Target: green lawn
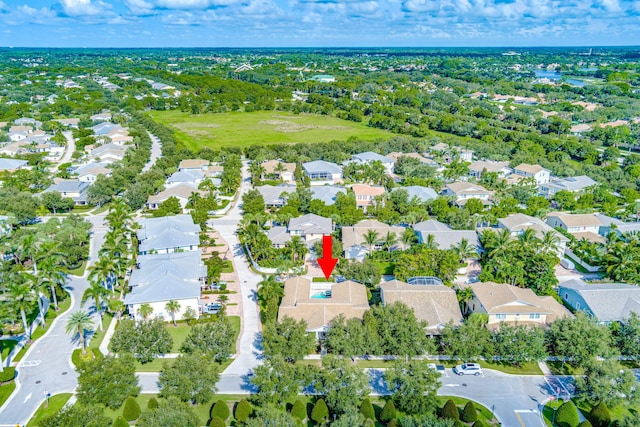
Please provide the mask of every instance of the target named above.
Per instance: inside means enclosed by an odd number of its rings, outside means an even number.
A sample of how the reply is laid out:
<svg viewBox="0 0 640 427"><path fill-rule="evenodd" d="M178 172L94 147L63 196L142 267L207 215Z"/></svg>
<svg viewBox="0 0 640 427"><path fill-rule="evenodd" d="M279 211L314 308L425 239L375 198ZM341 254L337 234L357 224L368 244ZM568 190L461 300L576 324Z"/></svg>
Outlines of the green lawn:
<svg viewBox="0 0 640 427"><path fill-rule="evenodd" d="M0 386L0 407L1 407L15 389L16 388L15 381L12 381L5 384L1 385Z"/></svg>
<svg viewBox="0 0 640 427"><path fill-rule="evenodd" d="M364 124L344 120L329 116L305 114L296 115L287 112L261 111L248 113L238 112L194 115L175 110L170 111L155 111L150 113L153 119L173 129L176 140L194 151L205 146L218 148L222 146L245 147L257 144L296 143L302 142L309 143L328 142L332 140L346 140L352 136L363 140L388 139L392 134L386 131L368 127Z"/></svg>
<svg viewBox="0 0 640 427"><path fill-rule="evenodd" d="M69 274L77 276L82 276L84 273L87 263L85 260L81 265L74 269L70 270L69 269Z"/></svg>
<svg viewBox="0 0 640 427"><path fill-rule="evenodd" d="M379 267L381 275L393 275L395 264L394 262L376 261L372 261Z"/></svg>
<svg viewBox="0 0 640 427"><path fill-rule="evenodd" d="M2 360L5 361L11 350L16 346L18 341L14 340L2 340Z"/></svg>
<svg viewBox="0 0 640 427"><path fill-rule="evenodd" d="M545 423L548 427L555 427L558 425L551 423L554 419L554 415L558 408L562 405L563 401L554 400L547 403L543 409L543 416ZM623 419L630 414L628 407L621 405L610 408L611 417L613 422L612 425L615 425L615 422ZM585 417L588 416L593 406L584 400L574 400L575 404Z"/></svg>
<svg viewBox="0 0 640 427"><path fill-rule="evenodd" d="M62 393L50 397L48 404L45 402L42 403L36 412L27 424L27 427L35 427L39 425L40 421L48 416L60 411L72 395L71 393Z"/></svg>
<svg viewBox="0 0 640 427"><path fill-rule="evenodd" d="M178 327L174 327L172 323L167 323L167 329L173 340L173 345L171 353L179 353L182 345L190 331L192 327L184 323L178 323Z"/></svg>

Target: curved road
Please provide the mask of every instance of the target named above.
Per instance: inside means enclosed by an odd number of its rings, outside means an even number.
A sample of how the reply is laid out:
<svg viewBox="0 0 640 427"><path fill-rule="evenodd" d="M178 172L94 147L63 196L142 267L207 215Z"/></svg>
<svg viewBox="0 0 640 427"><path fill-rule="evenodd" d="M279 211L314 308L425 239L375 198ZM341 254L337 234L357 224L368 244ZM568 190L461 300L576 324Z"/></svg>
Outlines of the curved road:
<svg viewBox="0 0 640 427"><path fill-rule="evenodd" d="M70 276L67 285L72 301L70 309L56 318L45 335L33 343L22 359L17 368L18 374L16 381L17 388L0 410L0 425L25 425L33 414L44 400L47 392L53 395L59 393L72 392L77 385L77 374L71 363L72 352L79 347L77 336L72 338L65 330L67 321L71 314L80 309L86 310L93 315L94 321L99 321L93 302L88 301L84 304L80 303L84 290L88 287L87 276L89 270L85 268L85 273L82 277ZM89 266L98 258L99 250L103 243L107 228L103 225L105 214L85 217L93 224L90 242Z"/></svg>

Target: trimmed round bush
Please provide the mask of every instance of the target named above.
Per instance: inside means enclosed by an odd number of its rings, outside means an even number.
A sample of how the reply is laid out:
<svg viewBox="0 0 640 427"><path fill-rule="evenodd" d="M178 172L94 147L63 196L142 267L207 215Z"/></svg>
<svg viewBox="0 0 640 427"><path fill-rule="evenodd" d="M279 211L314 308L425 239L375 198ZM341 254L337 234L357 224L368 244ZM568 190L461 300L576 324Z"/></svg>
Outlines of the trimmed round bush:
<svg viewBox="0 0 640 427"><path fill-rule="evenodd" d="M458 409L456 405L453 401L454 400L448 399L443 407L442 413L442 417L445 418L455 420L459 420L459 414Z"/></svg>
<svg viewBox="0 0 640 427"><path fill-rule="evenodd" d="M148 402L147 405L147 409L151 409L149 410L156 409L158 406L158 402L156 398L155 397L151 397Z"/></svg>
<svg viewBox="0 0 640 427"><path fill-rule="evenodd" d="M220 418L216 416L213 416L210 421L208 425L208 427L226 427L226 423Z"/></svg>
<svg viewBox="0 0 640 427"><path fill-rule="evenodd" d="M14 380L15 376L15 367L5 367L3 371L4 372L0 372L0 383L6 382Z"/></svg>
<svg viewBox="0 0 640 427"><path fill-rule="evenodd" d="M325 401L322 398L317 401L312 410L311 417L312 420L319 424L324 422L328 419L329 415L328 408Z"/></svg>
<svg viewBox="0 0 640 427"><path fill-rule="evenodd" d="M129 427L129 423L121 416L118 416L114 421L112 424L112 427Z"/></svg>
<svg viewBox="0 0 640 427"><path fill-rule="evenodd" d="M457 420L456 422L455 420L454 427L465 427L468 425L459 420Z"/></svg>
<svg viewBox="0 0 640 427"><path fill-rule="evenodd" d="M380 417L380 421L387 423L388 423L396 417L396 411L395 406L392 400L387 400L381 412Z"/></svg>
<svg viewBox="0 0 640 427"><path fill-rule="evenodd" d="M466 403L462 412L461 420L465 422L470 423L475 422L477 419L477 411L473 402L470 401Z"/></svg>
<svg viewBox="0 0 640 427"><path fill-rule="evenodd" d="M555 416L555 421L558 426L563 427L577 427L580 421L578 411L574 403L570 400L561 405L558 409Z"/></svg>
<svg viewBox="0 0 640 427"><path fill-rule="evenodd" d="M291 410L291 415L301 421L307 418L307 414L306 405L299 399L297 399L294 403Z"/></svg>
<svg viewBox="0 0 640 427"><path fill-rule="evenodd" d="M360 407L360 413L366 418L364 419L369 419L374 420L375 418L375 411L371 402L369 398L365 398L362 403Z"/></svg>
<svg viewBox="0 0 640 427"><path fill-rule="evenodd" d="M211 410L211 418L217 417L224 421L230 416L230 411L228 406L226 402L222 400L218 400L213 406Z"/></svg>
<svg viewBox="0 0 640 427"><path fill-rule="evenodd" d="M398 423L396 419L394 419L396 418L392 419L388 422L387 427L398 427Z"/></svg>
<svg viewBox="0 0 640 427"><path fill-rule="evenodd" d="M242 422L246 422L252 414L253 410L252 405L245 399L241 399L238 403L235 408L234 416L237 421Z"/></svg>
<svg viewBox="0 0 640 427"><path fill-rule="evenodd" d="M364 427L375 427L375 421L372 420L374 419L367 418L364 423L363 426Z"/></svg>
<svg viewBox="0 0 640 427"><path fill-rule="evenodd" d="M611 422L611 415L610 411L608 407L604 402L600 402L599 404L593 407L589 414L589 419L594 427L608 427Z"/></svg>
<svg viewBox="0 0 640 427"><path fill-rule="evenodd" d="M123 414L123 418L127 421L133 421L139 418L141 414L141 410L140 406L134 397L128 396L124 403Z"/></svg>
<svg viewBox="0 0 640 427"><path fill-rule="evenodd" d="M593 426L589 420L585 420L579 424L578 427L593 427Z"/></svg>

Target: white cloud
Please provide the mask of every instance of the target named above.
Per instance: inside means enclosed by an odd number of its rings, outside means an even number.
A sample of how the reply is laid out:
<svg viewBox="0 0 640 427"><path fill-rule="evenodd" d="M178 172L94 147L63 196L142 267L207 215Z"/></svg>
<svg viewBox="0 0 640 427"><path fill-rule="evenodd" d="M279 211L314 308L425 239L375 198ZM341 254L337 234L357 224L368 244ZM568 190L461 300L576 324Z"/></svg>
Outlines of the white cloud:
<svg viewBox="0 0 640 427"><path fill-rule="evenodd" d="M271 17L281 16L283 13L281 9L271 0L251 0L246 4L242 5L239 9L239 13L243 15L251 15L262 18Z"/></svg>
<svg viewBox="0 0 640 427"><path fill-rule="evenodd" d="M100 2L93 4L91 0L61 0L62 7L66 15L71 16L79 16L96 15L102 13L103 9L108 6L104 3Z"/></svg>
<svg viewBox="0 0 640 427"><path fill-rule="evenodd" d="M216 7L227 6L233 4L238 3L238 0L157 0L154 2L158 8L171 9L182 9L186 10L197 9L206 9Z"/></svg>
<svg viewBox="0 0 640 427"><path fill-rule="evenodd" d="M138 15L152 15L153 11L154 5L144 0L125 0L126 5L133 14Z"/></svg>

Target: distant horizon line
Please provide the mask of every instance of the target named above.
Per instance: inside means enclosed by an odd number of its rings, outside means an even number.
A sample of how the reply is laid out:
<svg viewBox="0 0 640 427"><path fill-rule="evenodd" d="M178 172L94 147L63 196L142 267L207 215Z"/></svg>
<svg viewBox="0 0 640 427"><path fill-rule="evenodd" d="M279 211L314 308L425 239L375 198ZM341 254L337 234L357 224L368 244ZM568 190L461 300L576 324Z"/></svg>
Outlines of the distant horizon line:
<svg viewBox="0 0 640 427"><path fill-rule="evenodd" d="M590 44L588 45L530 45L508 46L493 46L489 45L479 46L470 45L450 46L361 46L354 45L352 46L138 46L0 46L0 49L239 49L343 49L505 49L509 50L550 48L553 49L584 49L615 48L640 48L640 44L629 44L607 45Z"/></svg>

